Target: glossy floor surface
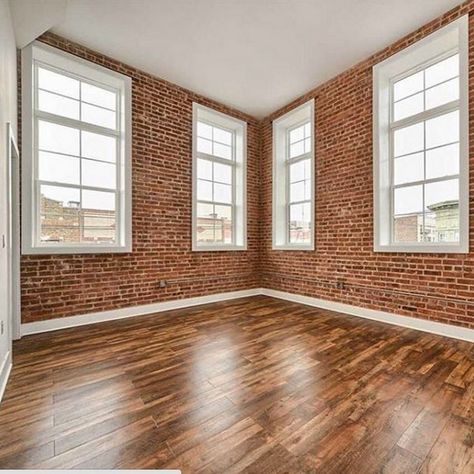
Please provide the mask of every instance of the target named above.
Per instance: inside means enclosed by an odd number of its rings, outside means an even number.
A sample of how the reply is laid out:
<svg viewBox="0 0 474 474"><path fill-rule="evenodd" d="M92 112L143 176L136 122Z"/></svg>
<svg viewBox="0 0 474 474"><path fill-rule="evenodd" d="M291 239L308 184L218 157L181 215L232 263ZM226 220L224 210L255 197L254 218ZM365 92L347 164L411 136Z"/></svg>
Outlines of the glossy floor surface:
<svg viewBox="0 0 474 474"><path fill-rule="evenodd" d="M185 473L278 473L417 473L474 473L474 345L265 297L255 297L27 337L14 345L14 368L0 410L0 468L179 468Z"/></svg>

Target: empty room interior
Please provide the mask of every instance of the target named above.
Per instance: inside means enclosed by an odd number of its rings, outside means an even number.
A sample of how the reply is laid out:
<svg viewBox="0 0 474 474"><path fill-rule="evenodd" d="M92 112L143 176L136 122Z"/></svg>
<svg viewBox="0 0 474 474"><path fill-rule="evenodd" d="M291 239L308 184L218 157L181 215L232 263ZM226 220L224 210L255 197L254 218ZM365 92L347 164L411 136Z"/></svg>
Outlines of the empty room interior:
<svg viewBox="0 0 474 474"><path fill-rule="evenodd" d="M474 108L474 0L86 0L0 0L0 470L147 470L173 473L474 474Z"/></svg>

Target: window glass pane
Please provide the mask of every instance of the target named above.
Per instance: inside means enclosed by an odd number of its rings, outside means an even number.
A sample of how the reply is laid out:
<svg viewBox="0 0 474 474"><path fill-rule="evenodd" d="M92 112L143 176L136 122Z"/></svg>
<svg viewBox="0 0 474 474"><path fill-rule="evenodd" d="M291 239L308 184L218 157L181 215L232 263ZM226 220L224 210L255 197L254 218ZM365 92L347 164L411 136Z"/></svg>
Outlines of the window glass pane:
<svg viewBox="0 0 474 474"><path fill-rule="evenodd" d="M199 200L210 201L212 201L212 184L211 182L198 179L197 192L197 196Z"/></svg>
<svg viewBox="0 0 474 474"><path fill-rule="evenodd" d="M429 148L459 141L459 111L455 111L426 121L426 147Z"/></svg>
<svg viewBox="0 0 474 474"><path fill-rule="evenodd" d="M115 163L116 161L116 138L94 133L91 132L81 131L82 149L82 156L85 157Z"/></svg>
<svg viewBox="0 0 474 474"><path fill-rule="evenodd" d="M459 242L460 229L459 228L459 205L457 201L453 201L444 205L437 206L430 212L425 215L425 225L426 231L425 235L426 241L433 242Z"/></svg>
<svg viewBox="0 0 474 474"><path fill-rule="evenodd" d="M57 186L41 185L40 193L41 193L41 214L50 213L54 213L53 210L61 211L63 208L70 209L76 209L80 207L80 190L75 188L63 187Z"/></svg>
<svg viewBox="0 0 474 474"><path fill-rule="evenodd" d="M116 110L116 101L117 95L113 92L100 87L95 86L87 83L81 82L81 100L86 102L110 109Z"/></svg>
<svg viewBox="0 0 474 474"><path fill-rule="evenodd" d="M290 145L290 158L293 158L299 156L304 153L305 153L304 142L305 141L301 141Z"/></svg>
<svg viewBox="0 0 474 474"><path fill-rule="evenodd" d="M88 210L92 210L115 211L115 193L111 192L107 192L86 190L82 190L82 207L84 211Z"/></svg>
<svg viewBox="0 0 474 474"><path fill-rule="evenodd" d="M68 98L52 93L40 90L38 93L38 109L42 111L66 117L78 120L79 118L79 102L73 99Z"/></svg>
<svg viewBox="0 0 474 474"><path fill-rule="evenodd" d="M214 181L216 181L222 183L231 184L232 182L232 167L229 165L222 164L218 163L214 163Z"/></svg>
<svg viewBox="0 0 474 474"><path fill-rule="evenodd" d="M79 81L64 75L39 67L38 68L38 87L47 90L76 99L79 99Z"/></svg>
<svg viewBox="0 0 474 474"><path fill-rule="evenodd" d="M114 164L105 163L84 159L82 161L82 185L88 186L115 189L116 187L116 168Z"/></svg>
<svg viewBox="0 0 474 474"><path fill-rule="evenodd" d="M212 180L212 162L208 161L209 160L198 159L197 162L197 176L201 179Z"/></svg>
<svg viewBox="0 0 474 474"><path fill-rule="evenodd" d="M418 113L423 112L424 106L423 92L422 92L395 103L394 106L394 120L400 120L407 117L414 115Z"/></svg>
<svg viewBox="0 0 474 474"><path fill-rule="evenodd" d="M305 137L311 137L311 123L309 122L304 125L304 129Z"/></svg>
<svg viewBox="0 0 474 474"><path fill-rule="evenodd" d="M232 159L232 150L230 146L229 146L214 142L214 155L223 158L228 159Z"/></svg>
<svg viewBox="0 0 474 474"><path fill-rule="evenodd" d="M425 206L427 210L432 211L446 205L451 205L454 203L458 203L459 199L459 184L458 179L454 179L443 181L425 184Z"/></svg>
<svg viewBox="0 0 474 474"><path fill-rule="evenodd" d="M86 211L83 212L83 231L82 242L101 243L115 243L115 214L110 211Z"/></svg>
<svg viewBox="0 0 474 474"><path fill-rule="evenodd" d="M81 117L83 121L100 126L112 129L116 129L116 114L115 112L91 105L85 103L81 103Z"/></svg>
<svg viewBox="0 0 474 474"><path fill-rule="evenodd" d="M200 137L206 138L207 139L212 140L212 127L202 122L198 122L197 125L197 135Z"/></svg>
<svg viewBox="0 0 474 474"><path fill-rule="evenodd" d="M68 184L80 185L80 160L78 158L46 152L39 152L39 179L45 181L49 181Z"/></svg>
<svg viewBox="0 0 474 474"><path fill-rule="evenodd" d="M420 151L424 148L424 132L423 123L419 123L400 129L394 131L394 156L400 156L415 152Z"/></svg>
<svg viewBox="0 0 474 474"><path fill-rule="evenodd" d="M303 203L299 204L290 205L290 220L289 237L290 243L306 243L310 242L311 216L311 207L310 203Z"/></svg>
<svg viewBox="0 0 474 474"><path fill-rule="evenodd" d="M197 142L198 153L199 152L204 153L212 155L212 142L206 139L198 137Z"/></svg>
<svg viewBox="0 0 474 474"><path fill-rule="evenodd" d="M198 242L214 242L214 223L215 219L214 212L214 206L211 204L201 203L197 203L196 238Z"/></svg>
<svg viewBox="0 0 474 474"><path fill-rule="evenodd" d="M425 87L430 87L453 77L458 76L459 72L459 55L457 54L432 66L428 67L425 71Z"/></svg>
<svg viewBox="0 0 474 474"><path fill-rule="evenodd" d="M456 78L449 81L434 87L430 89L426 90L425 94L426 100L426 108L427 110L450 102L459 99L459 80L460 79Z"/></svg>
<svg viewBox="0 0 474 474"><path fill-rule="evenodd" d="M423 71L414 74L395 83L393 87L394 100L396 101L423 90Z"/></svg>
<svg viewBox="0 0 474 474"><path fill-rule="evenodd" d="M214 201L224 203L231 203L232 201L232 187L228 185L216 183L214 183Z"/></svg>
<svg viewBox="0 0 474 474"><path fill-rule="evenodd" d="M40 190L41 198L40 204L41 214L40 226L41 230L40 235L41 242L75 243L80 241L80 228L79 224L80 208L80 191L77 189L42 185Z"/></svg>
<svg viewBox="0 0 474 474"><path fill-rule="evenodd" d="M311 151L311 140L310 138L306 138L304 142L304 149L305 153L307 153Z"/></svg>
<svg viewBox="0 0 474 474"><path fill-rule="evenodd" d="M416 214L397 216L394 219L394 241L400 243L419 242L423 242L423 213Z"/></svg>
<svg viewBox="0 0 474 474"><path fill-rule="evenodd" d="M290 181L291 183L304 180L307 176L305 172L306 167L309 162L309 160L303 160L298 162L290 164Z"/></svg>
<svg viewBox="0 0 474 474"><path fill-rule="evenodd" d="M420 181L424 179L424 165L423 160L424 156L423 153L415 153L417 154L408 155L394 159L394 184L396 185L411 182Z"/></svg>
<svg viewBox="0 0 474 474"><path fill-rule="evenodd" d="M415 186L410 186L406 187L398 188L394 190L394 214L397 215L418 213L423 212L423 185L417 185Z"/></svg>
<svg viewBox="0 0 474 474"><path fill-rule="evenodd" d="M232 210L231 206L215 205L215 242L222 242L228 244L232 243Z"/></svg>
<svg viewBox="0 0 474 474"><path fill-rule="evenodd" d="M290 142L291 144L302 140L305 138L305 132L304 125L290 131Z"/></svg>
<svg viewBox="0 0 474 474"><path fill-rule="evenodd" d="M214 140L220 143L225 144L230 146L232 143L232 134L228 131L215 127L214 128Z"/></svg>
<svg viewBox="0 0 474 474"><path fill-rule="evenodd" d="M295 202L302 201L305 199L305 195L304 182L298 182L290 184L290 202Z"/></svg>
<svg viewBox="0 0 474 474"><path fill-rule="evenodd" d="M426 178L428 179L459 174L459 145L458 143L433 149L426 152Z"/></svg>
<svg viewBox="0 0 474 474"><path fill-rule="evenodd" d="M39 120L38 125L38 132L39 148L43 150L74 155L79 156L79 130L72 128Z"/></svg>

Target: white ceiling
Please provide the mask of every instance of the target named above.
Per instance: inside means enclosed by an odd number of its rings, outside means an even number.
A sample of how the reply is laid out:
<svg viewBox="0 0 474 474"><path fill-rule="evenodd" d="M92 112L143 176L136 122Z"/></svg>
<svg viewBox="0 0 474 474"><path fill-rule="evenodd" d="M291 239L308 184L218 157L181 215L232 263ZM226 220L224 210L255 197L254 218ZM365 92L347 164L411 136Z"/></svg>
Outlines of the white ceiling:
<svg viewBox="0 0 474 474"><path fill-rule="evenodd" d="M459 0L149 0L67 0L66 16L51 29L56 33L143 70L260 118L274 111L319 84L334 76L459 4Z"/></svg>

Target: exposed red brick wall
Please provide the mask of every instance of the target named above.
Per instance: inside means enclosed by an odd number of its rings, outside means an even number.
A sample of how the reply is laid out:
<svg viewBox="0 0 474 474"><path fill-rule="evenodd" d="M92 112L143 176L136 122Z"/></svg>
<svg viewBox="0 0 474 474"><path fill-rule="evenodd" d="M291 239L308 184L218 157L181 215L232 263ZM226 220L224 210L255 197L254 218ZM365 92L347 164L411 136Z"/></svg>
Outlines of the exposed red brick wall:
<svg viewBox="0 0 474 474"><path fill-rule="evenodd" d="M24 322L112 309L173 299L262 286L377 309L474 328L474 255L373 253L372 112L372 66L463 14L470 13L470 47L471 63L474 52L474 1L470 1L303 96L259 123L254 119L53 35L43 36L42 41L133 77L133 254L123 255L26 256L22 258L22 301ZM191 252L191 132L193 99L248 121L248 252ZM312 252L271 251L272 137L271 121L312 97L316 99L316 250ZM471 197L474 193L474 141L471 137ZM474 238L474 204L470 203L471 243ZM470 70L471 104L474 92L474 71ZM167 289L159 289L159 279L170 280ZM474 109L469 123L474 131Z"/></svg>
<svg viewBox="0 0 474 474"><path fill-rule="evenodd" d="M252 118L183 89L51 34L46 34L41 41L130 76L133 82L132 112L133 130L132 156L133 192L133 254L23 256L21 264L22 306L22 319L24 323L39 320L113 309L168 300L257 287L259 283L257 270L259 247L259 192L258 188L260 143L258 122ZM191 252L191 232L192 104L194 100L248 122L247 188L248 222L248 251L218 252ZM168 280L168 288L159 288L159 280Z"/></svg>
<svg viewBox="0 0 474 474"><path fill-rule="evenodd" d="M261 256L262 286L350 304L474 328L474 202L474 134L471 132L470 149L470 226L471 251L468 255L435 254L373 253L372 103L372 66L460 16L470 12L470 64L474 53L474 2L471 0L305 95L263 121L262 129L262 228L264 243ZM272 120L311 98L315 98L316 202L316 250L311 252L271 251L272 139ZM474 132L474 69L470 67L470 129ZM346 288L338 288L338 282L343 282Z"/></svg>

